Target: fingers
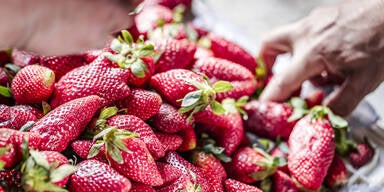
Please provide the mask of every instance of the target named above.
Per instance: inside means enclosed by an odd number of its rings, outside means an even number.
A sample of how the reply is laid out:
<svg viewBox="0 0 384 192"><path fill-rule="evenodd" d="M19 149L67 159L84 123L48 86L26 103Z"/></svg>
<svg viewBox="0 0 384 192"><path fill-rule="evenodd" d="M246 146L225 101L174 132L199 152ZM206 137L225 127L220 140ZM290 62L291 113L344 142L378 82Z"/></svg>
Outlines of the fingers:
<svg viewBox="0 0 384 192"><path fill-rule="evenodd" d="M292 32L294 31L294 27L293 25L289 25L277 29L266 36L262 41L261 47L260 50L259 55L264 61L268 69L271 70L276 58L279 54L290 52L291 52L292 48L291 44Z"/></svg>
<svg viewBox="0 0 384 192"><path fill-rule="evenodd" d="M282 101L290 97L292 93L298 89L305 80L309 79L314 76L320 74L324 69L324 65L316 60L312 60L313 56L306 56L307 54L301 55L297 54L293 57L291 65L284 66L284 70L280 71L282 72L275 75L265 89L260 97L261 100Z"/></svg>

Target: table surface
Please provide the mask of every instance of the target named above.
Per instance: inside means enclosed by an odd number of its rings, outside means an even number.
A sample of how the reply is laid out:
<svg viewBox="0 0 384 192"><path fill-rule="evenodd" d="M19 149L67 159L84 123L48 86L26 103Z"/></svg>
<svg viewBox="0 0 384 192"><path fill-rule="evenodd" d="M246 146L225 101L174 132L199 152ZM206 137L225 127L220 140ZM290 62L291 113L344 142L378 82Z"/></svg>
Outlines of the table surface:
<svg viewBox="0 0 384 192"><path fill-rule="evenodd" d="M220 18L227 21L235 26L248 37L255 39L255 43L271 30L279 26L296 21L306 15L315 7L321 5L326 5L339 2L339 0L260 0L241 0L237 1L229 0L204 0ZM366 97L366 98L374 107L380 116L384 118L384 83L382 83L380 87Z"/></svg>

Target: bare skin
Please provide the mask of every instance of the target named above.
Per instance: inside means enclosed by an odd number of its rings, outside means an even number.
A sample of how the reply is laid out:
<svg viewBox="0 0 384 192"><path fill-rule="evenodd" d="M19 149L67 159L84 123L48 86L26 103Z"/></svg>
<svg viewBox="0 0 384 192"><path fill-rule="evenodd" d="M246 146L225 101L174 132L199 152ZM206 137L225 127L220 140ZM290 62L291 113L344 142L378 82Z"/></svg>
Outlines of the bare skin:
<svg viewBox="0 0 384 192"><path fill-rule="evenodd" d="M260 97L261 100L284 101L307 79L316 84L340 84L340 87L333 92L325 99L324 104L330 107L339 115L348 115L366 95L377 88L384 79L384 16L382 12L384 5L384 0L347 0L335 5L315 9L310 15L295 23L281 28L271 33L264 39L260 53L269 68L271 68L277 56L283 53L292 53L292 62L280 73L275 75Z"/></svg>
<svg viewBox="0 0 384 192"><path fill-rule="evenodd" d="M76 53L93 48L102 48L106 43L111 34L132 25L132 20L129 14L140 2L140 0L41 0L3 0L0 9L0 49L3 49L12 47L30 51L45 55L58 55Z"/></svg>

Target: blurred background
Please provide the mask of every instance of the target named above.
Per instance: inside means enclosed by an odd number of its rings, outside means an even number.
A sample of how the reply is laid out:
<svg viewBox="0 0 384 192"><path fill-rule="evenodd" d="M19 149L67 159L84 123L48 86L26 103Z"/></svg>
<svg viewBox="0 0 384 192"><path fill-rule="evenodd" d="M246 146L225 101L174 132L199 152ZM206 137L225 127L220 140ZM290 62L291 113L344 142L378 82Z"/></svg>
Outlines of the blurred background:
<svg viewBox="0 0 384 192"><path fill-rule="evenodd" d="M208 7L208 12L210 12L205 20L214 19L221 21L220 26L217 26L219 33L223 34L245 46L249 50L256 54L260 43L260 39L271 30L282 25L294 22L307 15L314 8L321 5L327 5L339 2L341 0L240 0L236 1L230 0L204 0L205 5ZM366 97L366 98L374 107L381 117L384 117L384 82L378 89ZM283 64L289 63L289 59L285 58L279 60ZM226 27L231 28L231 31L226 31ZM214 22L209 24L215 25ZM225 28L221 26L225 24Z"/></svg>

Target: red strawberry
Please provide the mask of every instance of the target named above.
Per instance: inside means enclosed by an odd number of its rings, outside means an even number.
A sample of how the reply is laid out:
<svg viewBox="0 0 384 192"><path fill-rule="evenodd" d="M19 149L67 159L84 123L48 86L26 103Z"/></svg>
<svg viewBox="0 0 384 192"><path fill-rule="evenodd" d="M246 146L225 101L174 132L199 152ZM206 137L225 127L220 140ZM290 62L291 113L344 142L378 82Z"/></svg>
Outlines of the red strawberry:
<svg viewBox="0 0 384 192"><path fill-rule="evenodd" d="M195 184L190 180L188 176L183 174L176 180L172 183L167 186L161 187L157 187L156 190L158 192L175 192L182 191L193 192L197 192L202 191L202 190L199 184Z"/></svg>
<svg viewBox="0 0 384 192"><path fill-rule="evenodd" d="M158 5L153 5L149 6L146 6L140 13L136 15L134 19L135 25L136 30L141 34L145 36L146 36L147 32L157 27L159 23L159 22L170 23L173 21L173 14L172 10L166 7Z"/></svg>
<svg viewBox="0 0 384 192"><path fill-rule="evenodd" d="M36 133L26 132L21 132L16 130L4 128L0 128L0 146L3 150L3 154L0 154L0 161L3 161L4 163L3 167L6 169L13 168L22 158L22 144L26 138L28 141L28 148L30 148L34 149L38 147L41 141L40 135Z"/></svg>
<svg viewBox="0 0 384 192"><path fill-rule="evenodd" d="M273 157L280 157L286 159L287 159L289 151L289 149L286 143L284 142L282 142L279 144L274 148L270 151L270 155ZM289 174L289 172L287 164L286 165L278 167L278 171L279 170L285 173Z"/></svg>
<svg viewBox="0 0 384 192"><path fill-rule="evenodd" d="M196 184L194 185L198 185L201 187L202 191L209 191L211 186L209 184L204 176L199 169L184 159L179 155L175 152L168 152L165 157L164 160L169 164L175 167L181 171L189 180L194 182Z"/></svg>
<svg viewBox="0 0 384 192"><path fill-rule="evenodd" d="M274 173L276 171L277 167L283 165L285 162L279 158L273 157L268 154L262 150L257 148L243 147L236 152L232 158L232 161L226 164L227 172L231 177L242 182L247 183L252 183L263 180Z"/></svg>
<svg viewBox="0 0 384 192"><path fill-rule="evenodd" d="M307 103L308 108L311 108L317 105L321 105L324 98L324 92L320 90L316 90L314 91L309 95L305 98L306 103Z"/></svg>
<svg viewBox="0 0 384 192"><path fill-rule="evenodd" d="M26 160L23 165L21 169L21 180L24 191L60 191L64 187L68 180L70 174L76 171L76 166L69 165L67 158L60 153L55 151L45 151L37 152L39 151L30 150L29 152L30 156Z"/></svg>
<svg viewBox="0 0 384 192"><path fill-rule="evenodd" d="M74 152L83 159L88 159L88 156L92 147L96 142L92 140L76 140L71 143L71 146ZM100 151L96 156L91 159L96 160L104 163L108 163L108 162L105 155L105 147L103 146L101 146Z"/></svg>
<svg viewBox="0 0 384 192"><path fill-rule="evenodd" d="M161 142L158 139L153 131L150 126L145 123L144 121L139 118L135 116L129 115L117 115L112 117L107 120L107 124L110 126L114 126L120 129L122 129L138 133L140 135L140 139L145 143L152 156L156 159L163 157L165 153L164 149Z"/></svg>
<svg viewBox="0 0 384 192"><path fill-rule="evenodd" d="M207 180L207 182L211 184L212 188L212 191L221 192L219 191L224 191L223 187L223 183L224 181L227 177L226 172L224 168L218 159L212 155L201 151L200 152L196 151L192 154L192 161L195 166L200 169L202 173Z"/></svg>
<svg viewBox="0 0 384 192"><path fill-rule="evenodd" d="M165 152L170 151L174 151L178 149L181 146L183 142L183 138L180 136L176 134L170 134L158 132L155 132L156 135L159 140L162 144L165 151Z"/></svg>
<svg viewBox="0 0 384 192"><path fill-rule="evenodd" d="M254 186L248 185L246 184L233 179L226 179L224 183L226 191L229 192L261 192L263 191Z"/></svg>
<svg viewBox="0 0 384 192"><path fill-rule="evenodd" d="M304 187L311 190L315 190L319 189L325 177L334 157L335 145L335 134L330 121L324 116L326 110L322 107L317 107L312 109L310 114L299 120L294 127L292 132L289 137L288 144L290 148L288 158L288 166L291 176L294 178Z"/></svg>
<svg viewBox="0 0 384 192"><path fill-rule="evenodd" d="M133 183L130 192L156 192L156 190L149 186L141 183Z"/></svg>
<svg viewBox="0 0 384 192"><path fill-rule="evenodd" d="M0 192L6 192L4 188L0 186Z"/></svg>
<svg viewBox="0 0 384 192"><path fill-rule="evenodd" d="M244 49L238 45L232 42L231 42L224 38L213 34L212 33L208 35L209 40L210 38L211 47L210 47L216 57L223 58L232 61L241 65L245 67L253 74L255 73L255 70L258 65L254 57L248 52Z"/></svg>
<svg viewBox="0 0 384 192"><path fill-rule="evenodd" d="M101 56L91 64L81 67L77 68L71 71L65 75L60 79L56 85L53 97L51 101L51 106L54 108L62 104L75 99L87 96L93 95L97 95L103 98L102 106L108 105L118 100L122 99L130 95L130 89L126 83L129 75L127 71L123 69L117 68L107 67L111 64L109 60L103 56ZM86 76L83 74L87 74Z"/></svg>
<svg viewBox="0 0 384 192"><path fill-rule="evenodd" d="M328 187L335 188L342 186L347 183L347 170L345 164L341 158L337 156L335 156L329 169L326 177L324 182Z"/></svg>
<svg viewBox="0 0 384 192"><path fill-rule="evenodd" d="M359 168L371 161L372 158L374 154L374 150L373 149L369 144L370 143L366 142L364 143L358 144L354 150L348 155L350 162L355 168Z"/></svg>
<svg viewBox="0 0 384 192"><path fill-rule="evenodd" d="M181 152L184 152L192 150L196 148L196 135L195 131L193 127L190 127L186 129L181 131L179 134L183 139L183 141L181 145L177 150Z"/></svg>
<svg viewBox="0 0 384 192"><path fill-rule="evenodd" d="M22 68L28 66L26 65L31 65L40 63L40 57L31 53L30 53L23 51L15 49L13 49L12 52L12 60L13 64Z"/></svg>
<svg viewBox="0 0 384 192"><path fill-rule="evenodd" d="M55 73L56 81L57 81L64 75L75 68L82 66L86 64L84 57L81 55L67 55L65 56L44 56L40 58L40 65L46 67L50 69Z"/></svg>
<svg viewBox="0 0 384 192"><path fill-rule="evenodd" d="M181 171L171 165L165 163L159 162L156 163L156 164L160 173L162 177L164 182L162 186L166 186L172 183L177 180L177 179L183 175Z"/></svg>
<svg viewBox="0 0 384 192"><path fill-rule="evenodd" d="M4 185L4 189L3 187L4 192L15 191L22 191L21 180L21 175L19 171L15 171L15 169L10 169L12 170L6 170L0 171L0 181L1 185L0 186L0 192L1 190L2 185Z"/></svg>
<svg viewBox="0 0 384 192"><path fill-rule="evenodd" d="M163 103L160 108L157 114L152 117L150 123L156 129L166 133L175 133L189 128L193 126L192 125L193 121L187 121L188 116L184 114L180 114L176 108L166 103Z"/></svg>
<svg viewBox="0 0 384 192"><path fill-rule="evenodd" d="M155 65L156 73L164 72L173 69L186 69L190 64L194 56L196 49L196 45L185 40L164 39L161 39L153 41L155 46L155 51L161 54Z"/></svg>
<svg viewBox="0 0 384 192"><path fill-rule="evenodd" d="M42 135L42 141L39 149L43 150L47 150L60 151L64 150L72 140L76 139L83 131L93 116L100 106L100 97L96 96L89 96L70 101L58 107L51 111L38 121L36 123L29 131L38 133Z"/></svg>
<svg viewBox="0 0 384 192"><path fill-rule="evenodd" d="M17 103L39 104L43 101L47 101L53 92L55 80L55 75L53 71L48 68L37 65L32 65L25 67L18 72L14 78L12 82L11 88L12 90L13 96Z"/></svg>
<svg viewBox="0 0 384 192"><path fill-rule="evenodd" d="M144 142L138 138L138 134L130 132L125 130L121 130L114 127L105 129L97 135L96 135L94 139L97 139L103 136L103 140L97 142L90 151L89 158L96 156L99 152L101 147L105 145L106 152L106 156L112 168L116 170L121 174L133 180L147 185L154 186L159 186L163 184L163 181L159 172L157 168L154 160L147 148Z"/></svg>
<svg viewBox="0 0 384 192"><path fill-rule="evenodd" d="M89 50L84 53L83 52L83 57L86 63L88 63L88 64L92 62L105 52L109 49L107 48L103 49L101 49ZM107 51L109 52L112 50Z"/></svg>
<svg viewBox="0 0 384 192"><path fill-rule="evenodd" d="M100 191L126 192L131 190L132 186L131 182L126 178L120 174L107 164L94 160L85 160L77 165L77 169L75 173L71 175L70 179L69 190L72 192L77 192Z"/></svg>
<svg viewBox="0 0 384 192"><path fill-rule="evenodd" d="M5 105L0 105L0 127L4 127L12 129L18 130L29 121L37 121L39 117L40 118L42 114L41 113L40 115L38 110L30 106L24 105L18 105L10 107Z"/></svg>
<svg viewBox="0 0 384 192"><path fill-rule="evenodd" d="M299 190L296 185L294 181L285 173L281 171L277 170L273 177L273 187L275 192L298 192Z"/></svg>
<svg viewBox="0 0 384 192"><path fill-rule="evenodd" d="M10 49L6 50L4 50L0 51L0 66L3 67L3 66L11 61L11 54L12 50Z"/></svg>
<svg viewBox="0 0 384 192"><path fill-rule="evenodd" d="M162 101L161 97L157 93L150 91L149 91L142 89L136 89L136 88L131 90L131 94L127 97L119 101L118 104L119 108L126 108L127 110L127 114L136 116L140 118L144 121L145 121L154 115L158 112L162 103Z"/></svg>
<svg viewBox="0 0 384 192"><path fill-rule="evenodd" d="M227 92L217 94L217 100L221 101L225 98L232 98L237 99L243 96L250 96L255 92L257 83L253 74L248 70L244 67L236 63L223 59L211 57L209 58L201 59L196 62L193 67L194 71L205 74L210 78L211 83L221 80L227 81L232 83L233 89Z"/></svg>
<svg viewBox="0 0 384 192"><path fill-rule="evenodd" d="M271 102L269 101L263 101L253 100L244 105L244 109L248 115L248 119L244 121L245 129L260 136L269 138L274 140L279 136L284 139L288 138L296 122L297 121L290 121L289 119L294 111L293 107L289 106L288 104Z"/></svg>
<svg viewBox="0 0 384 192"><path fill-rule="evenodd" d="M11 84L11 80L3 68L0 68L0 85L6 87L10 85Z"/></svg>
<svg viewBox="0 0 384 192"><path fill-rule="evenodd" d="M191 6L192 2L192 0L147 0L144 2L148 5L151 5L156 4L168 7L168 8L172 9L178 5L182 5L181 4L188 7Z"/></svg>

